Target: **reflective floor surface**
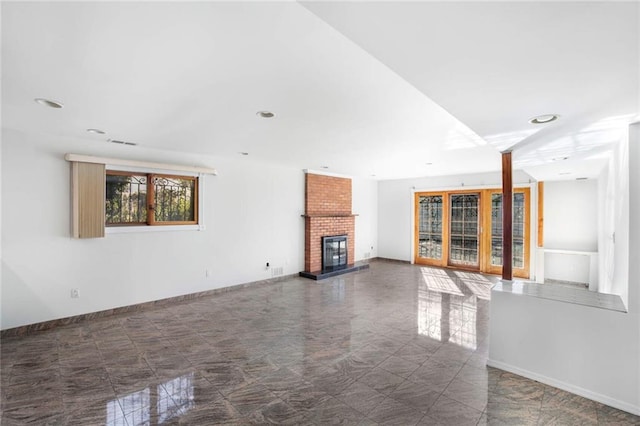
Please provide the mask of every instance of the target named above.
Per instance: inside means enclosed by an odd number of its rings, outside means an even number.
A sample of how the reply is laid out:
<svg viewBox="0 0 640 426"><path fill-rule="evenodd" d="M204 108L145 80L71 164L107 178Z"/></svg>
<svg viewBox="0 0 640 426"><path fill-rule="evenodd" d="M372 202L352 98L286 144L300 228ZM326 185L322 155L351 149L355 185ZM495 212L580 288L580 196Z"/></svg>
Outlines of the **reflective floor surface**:
<svg viewBox="0 0 640 426"><path fill-rule="evenodd" d="M477 274L377 261L370 269L318 282L300 278L228 292L166 307L67 326L25 337L3 339L1 347L1 424L153 425L158 424L280 424L437 425L640 424L640 418L522 377L486 367L490 287L492 278Z"/></svg>

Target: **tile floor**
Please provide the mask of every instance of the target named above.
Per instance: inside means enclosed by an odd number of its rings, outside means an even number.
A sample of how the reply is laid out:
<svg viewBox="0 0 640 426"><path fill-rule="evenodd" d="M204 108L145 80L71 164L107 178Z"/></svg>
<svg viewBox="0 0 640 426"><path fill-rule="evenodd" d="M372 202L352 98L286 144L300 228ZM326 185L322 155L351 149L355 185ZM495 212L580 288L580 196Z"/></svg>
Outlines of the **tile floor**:
<svg viewBox="0 0 640 426"><path fill-rule="evenodd" d="M546 424L640 424L640 418L509 373L486 367L490 284L493 279L477 274L374 261L369 270L317 282L300 278L247 288L153 310L90 321L24 337L3 339L1 347L1 425L27 424L132 425L178 424L201 425L224 424L264 424L457 425L494 424L513 425Z"/></svg>

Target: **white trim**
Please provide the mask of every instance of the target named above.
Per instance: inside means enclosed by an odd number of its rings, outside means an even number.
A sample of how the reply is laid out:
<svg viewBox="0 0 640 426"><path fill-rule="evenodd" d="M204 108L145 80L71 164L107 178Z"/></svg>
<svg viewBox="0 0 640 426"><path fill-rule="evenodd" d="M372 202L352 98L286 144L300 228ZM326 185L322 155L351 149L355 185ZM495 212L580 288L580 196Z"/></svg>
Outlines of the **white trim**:
<svg viewBox="0 0 640 426"><path fill-rule="evenodd" d="M522 369L500 361L488 359L487 366L500 369L506 371L555 387L566 391L589 399L636 415L640 415L640 406L638 406L603 395L599 393L588 390L575 385L532 372L528 370Z"/></svg>
<svg viewBox="0 0 640 426"><path fill-rule="evenodd" d="M102 164L113 166L124 166L151 169L157 169L171 171L175 171L199 173L217 175L216 169L196 166L179 165L132 160L118 159L114 158L100 157L67 153L65 156L65 160L72 162L80 162Z"/></svg>
<svg viewBox="0 0 640 426"><path fill-rule="evenodd" d="M422 192L433 192L469 190L470 191L476 190L491 189L502 189L502 183L498 183L496 184L487 184L464 186L465 185L445 187L440 187L424 188L426 187L417 188L414 186L411 188L413 193ZM528 182L524 183L514 183L513 186L515 188L531 188L531 183Z"/></svg>
<svg viewBox="0 0 640 426"><path fill-rule="evenodd" d="M546 253L555 253L559 254L576 255L582 255L587 256L596 255L599 253L596 251L583 251L573 250L557 249L539 248Z"/></svg>
<svg viewBox="0 0 640 426"><path fill-rule="evenodd" d="M208 173L180 170L182 176L187 176L198 177L198 224L190 225L162 225L150 226L146 225L134 226L115 226L109 227L105 226L105 234L115 234L138 233L155 232L178 231L202 231L207 230L204 221L204 199L205 177ZM161 168L153 168L138 166L133 166L105 164L107 170L132 172L137 173L162 173L175 174L177 170L169 170ZM147 163L159 166L167 166L159 163Z"/></svg>
<svg viewBox="0 0 640 426"><path fill-rule="evenodd" d="M198 176L198 224L199 230L204 230L206 229L204 221L204 211L205 213L204 204L204 195L205 181L206 181L204 173L199 173Z"/></svg>
<svg viewBox="0 0 640 426"><path fill-rule="evenodd" d="M415 236L416 222L417 220L415 212L416 212L416 203L415 198L416 193L411 190L409 195L411 199L410 202L411 206L410 213L410 228L409 232L411 236L410 241L410 262L412 265L415 264L416 253L415 252Z"/></svg>
<svg viewBox="0 0 640 426"><path fill-rule="evenodd" d="M173 225L151 226L121 226L105 227L105 234L114 234L137 233L155 232L178 231L201 231L207 229L203 223L198 225Z"/></svg>
<svg viewBox="0 0 640 426"><path fill-rule="evenodd" d="M352 179L352 176L342 174L323 171L319 171L308 169L303 169L304 174L312 174L326 176L344 178Z"/></svg>
<svg viewBox="0 0 640 426"><path fill-rule="evenodd" d="M105 169L108 171L119 171L136 173L149 174L149 173L156 174L165 174L195 177L197 177L204 174L190 171L178 171L174 170L144 167L126 166L110 164L105 164Z"/></svg>

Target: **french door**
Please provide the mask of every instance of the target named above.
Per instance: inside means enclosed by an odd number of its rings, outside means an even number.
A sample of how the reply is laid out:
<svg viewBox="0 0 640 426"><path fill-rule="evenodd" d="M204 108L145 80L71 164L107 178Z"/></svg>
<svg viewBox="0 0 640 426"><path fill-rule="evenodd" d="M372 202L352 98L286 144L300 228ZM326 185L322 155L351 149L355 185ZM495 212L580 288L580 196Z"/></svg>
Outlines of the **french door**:
<svg viewBox="0 0 640 426"><path fill-rule="evenodd" d="M480 251L480 225L479 221L480 209L480 193L449 194L449 265L465 268L475 269L479 269Z"/></svg>
<svg viewBox="0 0 640 426"><path fill-rule="evenodd" d="M513 217L512 221L513 237L512 249L513 257L513 273L515 277L529 278L529 238L530 234L529 203L529 189L514 189L513 200ZM490 230L490 235L487 239L485 249L486 253L484 271L495 274L501 274L503 262L502 253L502 195L501 190L489 190L487 194L487 201L490 205L490 215L486 215L484 229Z"/></svg>
<svg viewBox="0 0 640 426"><path fill-rule="evenodd" d="M487 190L415 193L415 263L474 270L487 273L500 274L502 270L502 195L500 188ZM515 277L529 278L529 246L530 224L529 188L514 188L513 221L513 271Z"/></svg>

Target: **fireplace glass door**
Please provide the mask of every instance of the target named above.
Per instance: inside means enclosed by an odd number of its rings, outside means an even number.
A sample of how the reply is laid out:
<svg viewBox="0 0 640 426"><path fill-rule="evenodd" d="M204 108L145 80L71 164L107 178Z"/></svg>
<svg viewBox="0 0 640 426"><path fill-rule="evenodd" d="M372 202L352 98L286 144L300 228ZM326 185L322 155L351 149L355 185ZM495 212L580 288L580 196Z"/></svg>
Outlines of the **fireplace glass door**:
<svg viewBox="0 0 640 426"><path fill-rule="evenodd" d="M329 270L338 269L347 265L347 236L335 236L333 237L323 237L323 270Z"/></svg>

